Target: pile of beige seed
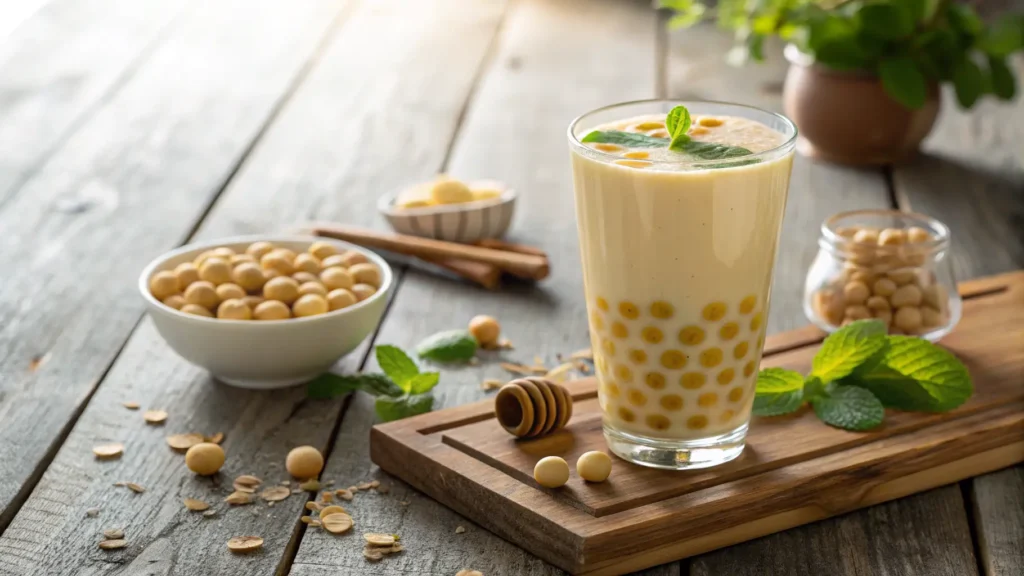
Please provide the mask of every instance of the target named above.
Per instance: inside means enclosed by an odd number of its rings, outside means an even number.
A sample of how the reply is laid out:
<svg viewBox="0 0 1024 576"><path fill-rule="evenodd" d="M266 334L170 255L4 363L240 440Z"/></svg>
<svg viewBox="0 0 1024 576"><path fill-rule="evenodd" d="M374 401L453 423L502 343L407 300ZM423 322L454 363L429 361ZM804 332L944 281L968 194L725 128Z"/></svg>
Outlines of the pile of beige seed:
<svg viewBox="0 0 1024 576"><path fill-rule="evenodd" d="M837 235L847 240L839 247L848 255L841 272L812 294L811 306L817 316L831 325L841 326L857 320L875 318L884 322L892 334L925 334L946 325L949 321L949 295L945 288L935 280L928 257L928 243L932 241L932 235L925 229L914 227L903 229L887 228L849 227L837 230Z"/></svg>
<svg viewBox="0 0 1024 576"><path fill-rule="evenodd" d="M159 271L150 278L149 287L151 294L167 306L194 315L235 320L276 320L317 315L346 308L373 295L381 287L381 271L363 254L354 250L340 251L331 243L319 241L312 243L304 254L263 241L251 243L241 254L228 247L220 247L203 252L191 262L181 263L172 270Z"/></svg>

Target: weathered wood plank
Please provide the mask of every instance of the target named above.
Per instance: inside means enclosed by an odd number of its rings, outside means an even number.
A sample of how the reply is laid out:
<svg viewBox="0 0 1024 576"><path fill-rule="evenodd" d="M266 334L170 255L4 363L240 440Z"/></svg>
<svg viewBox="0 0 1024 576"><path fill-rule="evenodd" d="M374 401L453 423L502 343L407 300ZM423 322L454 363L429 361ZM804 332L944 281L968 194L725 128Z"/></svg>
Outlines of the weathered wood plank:
<svg viewBox="0 0 1024 576"><path fill-rule="evenodd" d="M193 2L170 2L148 3L135 0L87 0L83 1L56 1L40 7L41 2L11 2L0 9L0 206L4 203L59 144L91 114L107 96L136 71L178 13L193 6ZM8 37L5 26L18 26Z"/></svg>
<svg viewBox="0 0 1024 576"><path fill-rule="evenodd" d="M655 29L657 16L648 3L613 0L528 0L516 3L504 22L501 41L458 135L446 171L461 178L500 178L516 188L521 195L511 239L544 248L552 259L552 275L536 287L513 283L497 294L408 271L376 342L411 347L420 339L441 329L464 326L475 313L496 315L517 350L500 354L482 355L482 365L444 370L438 389L438 406L455 406L487 396L478 386L484 378L508 378L497 365L499 357L529 362L538 354L552 367L557 353L566 354L589 345L578 253L565 130L573 116L611 102L652 97L655 89ZM393 488L388 496L360 495L351 503L357 532L399 532L407 551L373 566L373 574L413 574L450 575L469 567L487 574L541 575L561 572L383 474L368 459L367 435L374 421L371 399L359 394L346 413L325 474L345 484L377 476ZM369 570L358 545L340 545L328 534L306 531L296 559L295 574L319 574L328 569L350 574ZM664 568L670 575L678 570L671 566ZM468 531L454 534L460 524Z"/></svg>
<svg viewBox="0 0 1024 576"><path fill-rule="evenodd" d="M96 393L38 487L0 540L0 573L24 573L29 566L55 574L75 574L83 563L92 574L119 562L165 574L267 574L286 571L301 533L298 521L306 496L295 495L269 509L264 504L230 509L220 501L229 491L231 477L244 473L256 474L270 484L284 479L283 463L288 450L301 443L329 448L344 400L309 402L303 388L261 393L228 388L176 357L144 319ZM432 175L442 163L450 139L487 48L497 30L504 3L469 0L439 0L414 4L394 0L354 5L311 71L262 137L199 228L201 238L289 228L309 217L367 222L375 219L375 184L390 187ZM228 458L216 488L186 471L181 458L164 445L164 435L186 431L225 432ZM224 545L231 536L255 533L265 538L264 552L247 557L232 556ZM104 553L95 549L99 529L122 526L132 544L123 552ZM138 413L125 410L119 402L130 399L171 414L163 428L146 427ZM117 462L95 463L89 452L93 443L113 439L126 443L126 454ZM208 519L183 510L182 497L202 497L217 505L218 517ZM138 496L110 485L117 480L137 481L148 489ZM342 361L342 370L354 370L362 362L365 346ZM443 72L445 81L428 94L422 89ZM98 518L82 518L92 505L103 508ZM331 544L355 546L352 533ZM399 152L405 160L399 167L393 161ZM318 30L306 23L307 34Z"/></svg>
<svg viewBox="0 0 1024 576"><path fill-rule="evenodd" d="M964 572L944 572L969 574L974 570L972 550L959 490L943 489L738 545L691 559L691 573L703 575L862 573L883 572L906 551L875 537L882 523L897 519L896 534L909 531L920 535L920 562L908 565L907 574L931 574L948 566L967 566ZM794 166L772 294L769 333L807 324L801 308L804 277L816 253L820 222L830 215L843 210L890 207L888 190L881 171L844 168L798 157ZM669 69L670 96L692 96L749 103L781 112L781 87L787 65L776 45L766 50L768 61L762 65L749 65L741 70L728 70L721 59L732 39L709 26L672 33ZM926 554L931 539L958 544L940 552ZM868 553L873 560L859 567L849 560ZM860 544L874 546L866 551Z"/></svg>
<svg viewBox="0 0 1024 576"><path fill-rule="evenodd" d="M1024 107L1020 98L1010 104L987 100L968 113L959 108L950 90L944 93L944 108L936 129L925 144L925 154L912 164L894 168L893 178L900 209L917 211L935 217L950 227L952 240L951 262L957 279L965 279L1024 267L1024 158L1020 152L1020 144L1024 139ZM976 530L981 564L990 575L1024 573L1024 506L1021 502L1023 466L979 477L967 483ZM1024 58L1013 62L1018 76L1024 71Z"/></svg>
<svg viewBox="0 0 1024 576"><path fill-rule="evenodd" d="M0 290L0 527L6 526L19 501L24 499L79 411L136 324L144 305L136 292L136 276L148 260L186 238L297 75L340 7L335 0L323 0L286 7L276 2L219 2L191 15L138 72L45 165L0 212L4 241L0 263L6 271ZM244 27L236 25L240 9L253 17Z"/></svg>
<svg viewBox="0 0 1024 576"><path fill-rule="evenodd" d="M959 576L977 573L973 555L962 552L971 548L970 534L957 486L947 486L909 498L894 501L847 515L791 530L705 555L693 560L691 576L735 575L766 575L819 576L825 574L919 574L931 576ZM927 530L933 524L956 526L957 530Z"/></svg>

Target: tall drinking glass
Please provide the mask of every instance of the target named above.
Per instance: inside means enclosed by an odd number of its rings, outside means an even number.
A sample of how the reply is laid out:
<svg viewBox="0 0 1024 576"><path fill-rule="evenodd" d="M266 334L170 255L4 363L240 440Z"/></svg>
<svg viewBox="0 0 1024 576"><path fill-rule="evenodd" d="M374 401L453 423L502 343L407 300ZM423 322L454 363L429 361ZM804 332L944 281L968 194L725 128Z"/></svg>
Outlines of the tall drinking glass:
<svg viewBox="0 0 1024 576"><path fill-rule="evenodd" d="M657 100L625 103L601 108L577 118L568 129L585 290L606 440L613 453L636 464L669 469L693 469L717 465L736 458L742 452L751 412L757 369L762 352L772 276L788 190L796 131L792 122L781 115L735 104ZM712 155L667 149L666 114L677 105L685 105L692 116L691 140L745 148L751 154L715 159ZM594 130L634 133L636 138L586 138Z"/></svg>

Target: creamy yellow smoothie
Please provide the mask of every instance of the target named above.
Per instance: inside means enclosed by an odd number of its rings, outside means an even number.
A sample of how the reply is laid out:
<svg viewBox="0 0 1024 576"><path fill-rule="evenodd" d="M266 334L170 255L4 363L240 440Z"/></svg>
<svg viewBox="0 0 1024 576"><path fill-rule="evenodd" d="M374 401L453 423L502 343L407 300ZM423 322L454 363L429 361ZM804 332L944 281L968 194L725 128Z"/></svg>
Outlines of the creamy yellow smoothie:
<svg viewBox="0 0 1024 576"><path fill-rule="evenodd" d="M570 131L578 228L591 337L600 386L599 395L610 445L621 439L660 446L703 447L706 439L725 438L738 456L749 420L757 369L762 349L773 268L787 195L795 133L786 119L750 108L692 104L688 143L681 149L669 149L665 113L630 114L627 108L619 119L586 126L584 116ZM673 468L710 466L683 448L671 456L677 463L639 462ZM593 132L618 135L587 141ZM729 147L710 151L700 143L720 144ZM776 122L775 128L757 117ZM724 457L705 454L711 461Z"/></svg>

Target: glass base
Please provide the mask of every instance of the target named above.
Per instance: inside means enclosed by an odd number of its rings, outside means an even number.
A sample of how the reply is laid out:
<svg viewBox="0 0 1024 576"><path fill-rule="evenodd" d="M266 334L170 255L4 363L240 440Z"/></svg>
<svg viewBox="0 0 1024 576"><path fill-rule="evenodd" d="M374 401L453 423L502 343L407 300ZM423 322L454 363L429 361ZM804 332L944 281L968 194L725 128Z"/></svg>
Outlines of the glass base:
<svg viewBox="0 0 1024 576"><path fill-rule="evenodd" d="M691 440L675 440L646 438L618 430L606 424L604 426L604 435L609 448L614 454L627 461L643 466L674 470L691 470L711 467L726 463L738 457L744 449L748 423L744 424L727 433L707 438Z"/></svg>

